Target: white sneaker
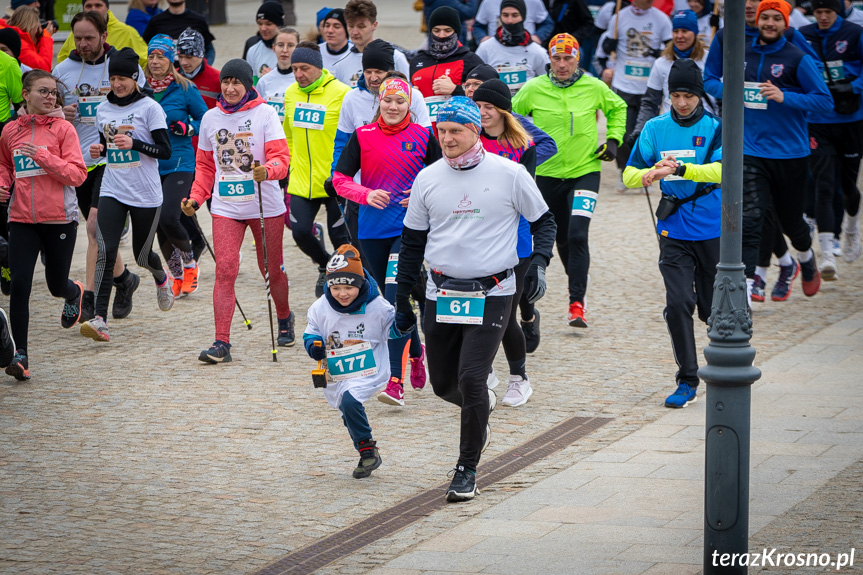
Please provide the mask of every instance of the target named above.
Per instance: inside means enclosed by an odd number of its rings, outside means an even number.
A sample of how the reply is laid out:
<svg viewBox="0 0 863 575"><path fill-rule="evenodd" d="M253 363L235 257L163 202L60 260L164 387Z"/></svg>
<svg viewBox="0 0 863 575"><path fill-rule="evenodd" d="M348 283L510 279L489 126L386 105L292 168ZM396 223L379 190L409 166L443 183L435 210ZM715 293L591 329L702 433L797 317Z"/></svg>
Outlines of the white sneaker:
<svg viewBox="0 0 863 575"><path fill-rule="evenodd" d="M834 237L833 242L832 252L834 256L839 257L843 256L842 255L842 248L841 250L839 239L838 239Z"/></svg>
<svg viewBox="0 0 863 575"><path fill-rule="evenodd" d="M489 414L491 414L496 406L497 400L495 393L490 389L488 390L489 398Z"/></svg>
<svg viewBox="0 0 863 575"><path fill-rule="evenodd" d="M499 384L499 380L495 372L493 367L488 376L487 382L487 386L489 390L493 389Z"/></svg>
<svg viewBox="0 0 863 575"><path fill-rule="evenodd" d="M162 284L157 284L157 299L160 310L165 311L169 311L173 306L175 300L167 272L166 272L166 278Z"/></svg>
<svg viewBox="0 0 863 575"><path fill-rule="evenodd" d="M502 405L510 407L517 407L526 403L533 392L528 379L524 379L520 376L516 375L510 375L508 385L508 389L502 401Z"/></svg>
<svg viewBox="0 0 863 575"><path fill-rule="evenodd" d="M822 252L822 259L819 271L823 280L826 281L833 281L838 279L835 257L831 251L826 252Z"/></svg>
<svg viewBox="0 0 863 575"><path fill-rule="evenodd" d="M95 318L86 322L81 324L80 333L86 337L92 338L94 341L101 342L106 342L110 341L110 338L107 324L101 316L96 316Z"/></svg>
<svg viewBox="0 0 863 575"><path fill-rule="evenodd" d="M851 264L861 256L861 245L859 235L859 229L855 226L852 230L850 226L846 225L843 231L843 240L842 255L845 261Z"/></svg>
<svg viewBox="0 0 863 575"><path fill-rule="evenodd" d="M490 443L490 438L491 434L490 427L491 426L487 425L482 448L480 453L484 452Z"/></svg>

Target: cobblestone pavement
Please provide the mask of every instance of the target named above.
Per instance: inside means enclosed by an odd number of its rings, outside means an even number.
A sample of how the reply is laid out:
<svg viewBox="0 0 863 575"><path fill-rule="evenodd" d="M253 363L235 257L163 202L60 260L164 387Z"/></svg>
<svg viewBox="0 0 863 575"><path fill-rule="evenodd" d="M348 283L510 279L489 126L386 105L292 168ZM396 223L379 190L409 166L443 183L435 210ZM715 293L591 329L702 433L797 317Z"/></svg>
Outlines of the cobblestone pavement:
<svg viewBox="0 0 863 575"><path fill-rule="evenodd" d="M385 463L368 481L349 477L357 458L337 414L310 385L311 362L300 347L280 350L278 363L271 363L266 304L248 233L236 293L255 329L247 332L236 314L232 333L234 364L215 366L199 364L196 354L212 342L212 259L203 257L199 292L179 301L169 313L158 312L153 283L144 276L130 319L110 321L112 342L99 345L57 325L62 302L49 297L38 268L31 305L31 382L22 385L2 376L0 395L0 573L157 574L247 573L442 482L457 457L457 413L427 390L407 392L405 408L393 408L372 400L366 406ZM557 258L548 269L549 291L538 307L543 313L543 344L527 361L535 392L527 406L495 411L492 443L484 457L488 460L574 415L614 418L594 434L486 490L474 503L449 507L321 572L358 574L387 561L625 437L667 413L661 402L673 388L674 366L662 314L664 295L656 263L658 253L646 200L639 193L615 194L613 169L606 167L591 236L591 283L587 302L589 330L575 331L565 325L566 281ZM862 309L863 263L840 265L838 282L826 283L816 298L804 298L797 284L789 302L756 304L754 341L759 364ZM312 299L316 270L286 235L283 248L299 335ZM86 236L80 229L72 276L82 278ZM221 43L249 35L251 27L217 28ZM499 374L508 373L502 352L495 363ZM129 246L120 248L126 261L132 261ZM699 345L707 344L703 329L698 329ZM201 225L209 231L209 217L202 213Z"/></svg>

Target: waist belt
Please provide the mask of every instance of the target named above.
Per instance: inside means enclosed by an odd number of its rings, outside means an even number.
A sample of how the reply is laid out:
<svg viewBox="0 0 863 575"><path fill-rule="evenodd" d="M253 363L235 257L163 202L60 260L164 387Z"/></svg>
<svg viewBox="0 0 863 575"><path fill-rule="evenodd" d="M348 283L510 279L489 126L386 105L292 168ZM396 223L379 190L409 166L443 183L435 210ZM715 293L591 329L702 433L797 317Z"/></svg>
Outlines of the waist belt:
<svg viewBox="0 0 863 575"><path fill-rule="evenodd" d="M459 291L481 291L486 292L499 285L499 283L507 279L513 275L513 271L511 268L504 271L484 277L474 278L454 278L432 270L431 275L432 281L438 289L444 288Z"/></svg>

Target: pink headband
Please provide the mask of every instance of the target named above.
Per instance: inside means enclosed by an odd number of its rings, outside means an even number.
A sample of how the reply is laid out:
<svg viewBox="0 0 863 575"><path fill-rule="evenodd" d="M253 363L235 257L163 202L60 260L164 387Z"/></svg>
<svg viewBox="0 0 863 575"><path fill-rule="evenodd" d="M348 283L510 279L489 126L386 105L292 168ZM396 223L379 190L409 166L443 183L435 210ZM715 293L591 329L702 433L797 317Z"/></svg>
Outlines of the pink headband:
<svg viewBox="0 0 863 575"><path fill-rule="evenodd" d="M379 99L381 100L389 95L394 95L401 96L409 105L411 101L411 85L406 81L397 77L392 77L384 80L381 85L379 91Z"/></svg>

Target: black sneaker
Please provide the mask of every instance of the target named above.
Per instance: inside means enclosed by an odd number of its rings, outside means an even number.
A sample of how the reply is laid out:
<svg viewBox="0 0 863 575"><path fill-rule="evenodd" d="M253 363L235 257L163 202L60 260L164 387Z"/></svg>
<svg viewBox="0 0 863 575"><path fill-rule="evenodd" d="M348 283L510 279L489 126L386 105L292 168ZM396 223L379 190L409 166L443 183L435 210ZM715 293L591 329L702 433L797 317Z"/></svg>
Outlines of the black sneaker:
<svg viewBox="0 0 863 575"><path fill-rule="evenodd" d="M326 284L326 268L319 268L319 275L315 285L315 294L318 299L324 294L324 288Z"/></svg>
<svg viewBox="0 0 863 575"><path fill-rule="evenodd" d="M81 305L81 313L79 321L82 324L95 318L95 296L94 292L85 290L83 294Z"/></svg>
<svg viewBox="0 0 863 575"><path fill-rule="evenodd" d="M10 365L14 356L15 350L15 343L13 339L6 314L4 310L0 307L0 368L4 368Z"/></svg>
<svg viewBox="0 0 863 575"><path fill-rule="evenodd" d="M11 276L10 269L7 265L0 268L0 291L4 295L9 296L11 292Z"/></svg>
<svg viewBox="0 0 863 575"><path fill-rule="evenodd" d="M521 328L524 334L526 345L526 353L533 353L538 348L540 341L540 313L538 309L534 309L534 319L529 322L521 321Z"/></svg>
<svg viewBox="0 0 863 575"><path fill-rule="evenodd" d="M79 288L77 294L70 299L66 299L61 317L61 326L66 329L70 328L80 321L81 316L83 293L84 295L84 285L77 281L72 282Z"/></svg>
<svg viewBox="0 0 863 575"><path fill-rule="evenodd" d="M217 339L210 348L201 352L198 359L203 362L214 364L231 362L232 358L230 352L231 345Z"/></svg>
<svg viewBox="0 0 863 575"><path fill-rule="evenodd" d="M118 282L115 280L114 284L116 288L112 310L113 319L122 319L128 317L131 313L133 304L132 299L133 294L140 284L140 277L126 269L128 273L125 280Z"/></svg>
<svg viewBox="0 0 863 575"><path fill-rule="evenodd" d="M458 465L455 469L450 472L453 478L446 494L446 498L448 502L453 502L466 501L475 497L479 492L476 486L476 473L468 470L462 465Z"/></svg>
<svg viewBox="0 0 863 575"><path fill-rule="evenodd" d="M277 344L284 347L290 347L295 344L294 323L294 314L291 310L289 317L286 319L278 319L279 330Z"/></svg>
<svg viewBox="0 0 863 575"><path fill-rule="evenodd" d="M13 377L19 381L26 381L30 379L29 365L27 356L22 350L18 350L14 355L12 361L5 369L5 373Z"/></svg>
<svg viewBox="0 0 863 575"><path fill-rule="evenodd" d="M374 470L380 467L382 460L377 449L375 440L368 441L359 443L360 460L352 475L356 479L369 477Z"/></svg>

